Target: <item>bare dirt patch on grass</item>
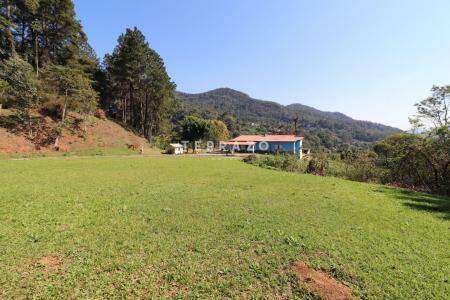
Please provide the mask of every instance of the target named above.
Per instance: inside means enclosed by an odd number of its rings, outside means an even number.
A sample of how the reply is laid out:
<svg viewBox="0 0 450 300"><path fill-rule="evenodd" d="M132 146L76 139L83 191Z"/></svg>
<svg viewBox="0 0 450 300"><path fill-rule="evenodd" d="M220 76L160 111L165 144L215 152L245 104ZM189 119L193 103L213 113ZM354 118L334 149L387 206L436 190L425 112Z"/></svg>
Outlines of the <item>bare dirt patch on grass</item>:
<svg viewBox="0 0 450 300"><path fill-rule="evenodd" d="M38 264L43 267L45 272L51 272L57 270L62 263L63 261L61 257L56 255L49 255L47 256L43 256L40 260L39 258Z"/></svg>
<svg viewBox="0 0 450 300"><path fill-rule="evenodd" d="M297 262L294 267L294 271L300 280L306 287L309 291L323 298L328 300L337 299L341 300L348 299L358 299L358 297L354 296L351 289L349 287L338 281L326 273L325 272L308 267L305 262Z"/></svg>
<svg viewBox="0 0 450 300"><path fill-rule="evenodd" d="M105 118L100 119L92 116L86 119L81 115L71 112L67 117L65 126L61 130L58 151L63 152L96 149L103 149L121 147L125 149L127 144L132 144L143 145L147 148L150 147L147 141L128 129L113 121ZM58 125L59 120L46 117L37 112L33 114L34 122L31 136L29 131L12 112L8 111L8 114L0 112L0 153L40 153L51 152L56 149L54 147L55 140L58 135L55 129Z"/></svg>

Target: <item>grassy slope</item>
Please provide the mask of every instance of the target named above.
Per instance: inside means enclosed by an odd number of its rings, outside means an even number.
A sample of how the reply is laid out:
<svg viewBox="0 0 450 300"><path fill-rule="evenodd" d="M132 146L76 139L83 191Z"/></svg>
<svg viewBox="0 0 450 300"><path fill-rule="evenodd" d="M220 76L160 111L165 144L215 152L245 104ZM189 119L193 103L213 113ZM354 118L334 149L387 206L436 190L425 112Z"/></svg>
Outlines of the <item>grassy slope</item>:
<svg viewBox="0 0 450 300"><path fill-rule="evenodd" d="M392 298L445 298L449 293L449 257L450 249L448 200L334 178L325 178L266 170L225 158L96 158L18 161L0 161L0 299L23 295L30 297L70 296L108 297L158 295L162 296L199 295L205 297L228 296L306 296L290 271L294 261L302 260L331 272L338 279L348 282L360 296ZM48 273L36 262L45 255L60 255L64 261L58 270Z"/></svg>

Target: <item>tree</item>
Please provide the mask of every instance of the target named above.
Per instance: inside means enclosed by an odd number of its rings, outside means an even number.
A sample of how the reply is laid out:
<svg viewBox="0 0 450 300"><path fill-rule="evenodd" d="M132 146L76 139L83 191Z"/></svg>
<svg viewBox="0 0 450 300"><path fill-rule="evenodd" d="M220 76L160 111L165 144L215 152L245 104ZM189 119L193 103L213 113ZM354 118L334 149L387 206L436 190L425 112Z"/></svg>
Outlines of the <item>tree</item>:
<svg viewBox="0 0 450 300"><path fill-rule="evenodd" d="M175 85L170 79L167 73L162 59L155 51L151 49L145 39L144 35L137 28L129 29L119 37L118 44L111 55L107 55L104 60L108 84L112 89L112 97L114 101L110 103L118 108L122 121L126 124L130 125L149 140L155 135L161 133L165 127L173 111L175 99L174 96Z"/></svg>
<svg viewBox="0 0 450 300"><path fill-rule="evenodd" d="M411 187L421 188L430 191L450 194L450 140L447 136L448 132L441 135L431 137L408 134L400 134L389 137L374 146L374 150L378 155L378 165L387 170L385 181L400 184Z"/></svg>
<svg viewBox="0 0 450 300"><path fill-rule="evenodd" d="M224 122L226 126L229 131L230 135L235 136L239 134L239 128L238 126L236 117L233 116L228 114L229 113L224 113L220 116L220 120Z"/></svg>
<svg viewBox="0 0 450 300"><path fill-rule="evenodd" d="M431 96L423 100L415 105L417 109L418 117L429 121L433 124L435 128L442 127L447 127L450 125L449 121L450 113L450 85L444 86L433 86L431 90L432 94Z"/></svg>
<svg viewBox="0 0 450 300"><path fill-rule="evenodd" d="M32 66L18 57L14 57L3 61L0 64L0 78L4 83L4 88L8 87L8 93L12 100L13 108L17 109L20 115L28 117L30 110L38 104L37 89L37 81L34 75Z"/></svg>
<svg viewBox="0 0 450 300"><path fill-rule="evenodd" d="M17 53L24 59L33 64L37 73L40 67L51 63L64 65L71 60L76 60L90 55L90 48L85 34L80 23L76 18L73 0L0 0L0 28L2 31L0 38L0 43L6 47L6 51L7 56L13 56Z"/></svg>
<svg viewBox="0 0 450 300"><path fill-rule="evenodd" d="M207 136L209 128L208 127L208 121L202 118L195 116L188 116L183 120L182 125L182 138L185 140L192 142L198 141L203 139Z"/></svg>
<svg viewBox="0 0 450 300"><path fill-rule="evenodd" d="M39 100L37 88L38 84L34 74L32 66L18 57L16 56L4 61L0 62L0 81L2 81L3 89L3 93L8 93L8 99L11 103L13 108L15 108L19 119L27 127L29 137L33 136L32 125L32 121L30 115L30 110L36 106Z"/></svg>
<svg viewBox="0 0 450 300"><path fill-rule="evenodd" d="M209 120L207 123L207 129L206 138L217 143L218 142L228 140L230 136L229 132L225 123L219 120Z"/></svg>
<svg viewBox="0 0 450 300"><path fill-rule="evenodd" d="M94 110L97 104L98 96L92 87L92 82L85 73L78 69L56 65L49 65L44 69L42 74L43 80L46 83L47 91L51 93L51 97L56 97L58 103L60 107L61 115L60 126L63 126L67 115L67 112L71 110L79 112L83 114L88 114ZM59 135L55 141L55 147L58 147L59 139Z"/></svg>
<svg viewBox="0 0 450 300"><path fill-rule="evenodd" d="M419 133L421 128L423 128L424 125L421 120L420 117L415 116L413 117L409 117L408 119L411 126L412 127L411 130L413 134L417 134Z"/></svg>
<svg viewBox="0 0 450 300"><path fill-rule="evenodd" d="M13 12L15 8L15 1L9 0L1 0L0 13L1 18L0 20L1 28L5 35L8 45L9 49L8 50L10 57L14 57L17 55L15 43L15 39L13 34L12 29L15 25L12 20L13 18Z"/></svg>

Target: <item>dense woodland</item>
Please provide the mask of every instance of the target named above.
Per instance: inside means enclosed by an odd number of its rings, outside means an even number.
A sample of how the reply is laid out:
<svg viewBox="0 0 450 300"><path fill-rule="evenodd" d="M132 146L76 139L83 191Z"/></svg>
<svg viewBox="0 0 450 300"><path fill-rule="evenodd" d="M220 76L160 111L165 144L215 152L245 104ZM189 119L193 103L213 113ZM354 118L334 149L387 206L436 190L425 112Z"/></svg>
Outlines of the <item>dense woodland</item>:
<svg viewBox="0 0 450 300"><path fill-rule="evenodd" d="M101 112L162 148L170 141L205 139L220 141L239 134L250 133L300 134L304 136L306 145L318 153L309 163L308 170L312 173L324 174L329 163L320 156L321 150L338 153L343 161L357 172L347 176L362 180L370 180L375 178L379 181L424 189L428 191L450 193L450 164L449 113L450 86L433 87L430 96L417 104L417 115L410 119L414 132L406 134L395 128L374 123L354 120L340 113L324 112L299 104L285 106L272 102L253 99L246 94L229 89L219 89L200 94L189 94L176 92L176 86L167 73L163 60L157 52L153 50L140 30L136 28L126 29L118 39L116 48L100 62L89 43L80 23L76 18L73 1L69 0L0 0L0 106L15 112L7 121L1 120L0 126L6 126L40 144L52 144L57 149L62 130L88 122L87 116ZM54 118L56 125L49 127L43 126L45 117ZM78 113L79 119L75 122L67 119L69 113ZM383 170L383 175L374 175L373 170Z"/></svg>
<svg viewBox="0 0 450 300"><path fill-rule="evenodd" d="M0 43L1 47L0 82L0 100L3 107L12 109L16 112L17 124L33 138L33 130L42 120L35 115L48 116L60 120L57 128L52 128L54 144L58 145L59 132L65 127L71 126L66 119L69 112L76 112L84 116L92 114L99 108L103 108L115 119L150 140L157 135L171 133L171 119L176 107L174 94L175 85L168 76L162 59L149 45L142 33L136 28L126 30L118 39L116 48L100 63L89 43L80 23L76 18L73 1L69 0L2 0L0 8Z"/></svg>

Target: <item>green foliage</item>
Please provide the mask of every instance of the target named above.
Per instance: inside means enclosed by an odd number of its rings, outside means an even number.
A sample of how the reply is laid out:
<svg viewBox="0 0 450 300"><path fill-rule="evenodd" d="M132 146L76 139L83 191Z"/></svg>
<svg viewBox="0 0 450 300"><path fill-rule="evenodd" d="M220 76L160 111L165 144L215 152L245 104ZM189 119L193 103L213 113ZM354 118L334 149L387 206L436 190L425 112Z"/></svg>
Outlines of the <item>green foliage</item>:
<svg viewBox="0 0 450 300"><path fill-rule="evenodd" d="M359 151L354 151L350 154L349 152L343 155L343 159L342 161L345 167L345 170L343 176L348 179L365 182L379 182L381 177L382 172L380 168L378 168L376 164L377 160L377 154L371 151Z"/></svg>
<svg viewBox="0 0 450 300"><path fill-rule="evenodd" d="M224 122L223 122L219 120L208 120L207 125L207 139L216 142L225 141L229 139L230 135L227 127Z"/></svg>
<svg viewBox="0 0 450 300"><path fill-rule="evenodd" d="M432 94L431 96L423 100L415 105L417 109L417 115L419 119L424 119L432 123L435 128L442 127L448 127L450 124L450 86L433 86L431 90Z"/></svg>
<svg viewBox="0 0 450 300"><path fill-rule="evenodd" d="M42 78L50 98L57 99L57 103L62 111L62 116L64 119L66 111L75 111L88 114L93 112L97 105L98 97L97 93L92 89L92 82L85 73L75 68L56 65L49 65L42 71Z"/></svg>
<svg viewBox="0 0 450 300"><path fill-rule="evenodd" d="M441 128L441 134L429 137L425 137L416 135L394 135L375 145L374 148L379 157L378 161L381 166L387 170L385 181L417 188L425 189L429 191L450 194L450 141L447 129Z"/></svg>
<svg viewBox="0 0 450 300"><path fill-rule="evenodd" d="M17 57L6 60L0 61L0 79L3 83L2 84L3 90L2 88L3 95L9 98L12 107L16 109L21 113L28 114L30 109L34 108L38 103L38 83L35 77L32 66L18 57Z"/></svg>
<svg viewBox="0 0 450 300"><path fill-rule="evenodd" d="M95 61L86 36L79 21L77 20L74 7L72 0L34 0L18 1L2 0L2 5L0 7L0 27L8 29L11 25L13 20L16 25L15 31L19 33L14 35L13 40L14 44L21 45L15 47L18 54L27 59L37 69L41 66L45 66L50 63L59 64L67 64L72 60L86 61L87 56L90 62ZM12 56L11 42L7 43L5 52ZM5 3L9 5L9 11L6 7Z"/></svg>
<svg viewBox="0 0 450 300"><path fill-rule="evenodd" d="M105 62L107 83L111 90L110 92L113 101L103 101L103 104L108 107L115 106L118 110L118 116L120 116L123 122L132 126L149 140L153 135L162 133L168 129L168 122L176 106L174 95L175 85L170 79L166 71L163 61L156 51L150 48L143 34L137 28L129 29L119 37L118 44L111 55L105 56ZM104 95L109 94L104 91Z"/></svg>
<svg viewBox="0 0 450 300"><path fill-rule="evenodd" d="M171 138L168 136L162 135L158 135L160 136L156 136L153 140L153 145L159 149L167 149L171 141Z"/></svg>
<svg viewBox="0 0 450 300"><path fill-rule="evenodd" d="M205 138L207 136L209 128L208 127L208 121L202 118L194 116L187 116L183 121L181 127L182 125L182 139L192 142L201 140Z"/></svg>
<svg viewBox="0 0 450 300"><path fill-rule="evenodd" d="M312 158L309 160L308 165L306 171L308 173L317 175L324 176L327 174L329 167L329 161L327 155L323 152L320 152L313 154Z"/></svg>
<svg viewBox="0 0 450 300"><path fill-rule="evenodd" d="M331 176L340 177L356 181L369 182L380 182L382 179L383 170L376 165L376 153L369 151L357 150L359 151L348 151L341 154L341 157L335 154L328 154L323 152L315 153L311 158L300 160L297 156L284 154L278 155L251 155L245 158L244 161L261 167L278 169L290 172L307 173L323 176Z"/></svg>
<svg viewBox="0 0 450 300"><path fill-rule="evenodd" d="M192 142L205 140L216 142L223 141L229 139L229 132L225 123L219 120L210 120L204 119L200 117L194 116L187 116L181 123L181 139Z"/></svg>
<svg viewBox="0 0 450 300"><path fill-rule="evenodd" d="M0 79L0 104L4 103L6 101L6 97L10 88L10 86L8 82L2 79Z"/></svg>
<svg viewBox="0 0 450 300"><path fill-rule="evenodd" d="M258 155L252 154L243 159L245 162L265 168L282 170L292 172L299 172L304 173L306 169L306 161L300 160L297 156L288 154L270 155Z"/></svg>

